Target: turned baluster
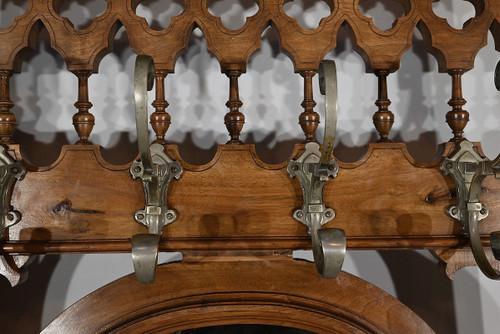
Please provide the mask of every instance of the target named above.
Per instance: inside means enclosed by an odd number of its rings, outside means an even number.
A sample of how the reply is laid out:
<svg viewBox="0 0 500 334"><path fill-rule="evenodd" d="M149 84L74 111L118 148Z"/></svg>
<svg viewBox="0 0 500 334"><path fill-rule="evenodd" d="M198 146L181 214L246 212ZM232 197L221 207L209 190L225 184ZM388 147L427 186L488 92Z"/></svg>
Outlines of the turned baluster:
<svg viewBox="0 0 500 334"><path fill-rule="evenodd" d="M150 116L150 122L155 133L157 138L154 142L161 144L166 144L165 135L171 123L171 119L170 115L166 112L166 108L170 105L165 99L165 89L164 82L168 72L165 70L156 70L155 72L156 92L155 90L156 97L152 104L156 111Z"/></svg>
<svg viewBox="0 0 500 334"><path fill-rule="evenodd" d="M448 74L450 74L452 78L452 97L448 103L453 109L446 114L446 121L452 130L454 137L449 141L453 141L457 142L465 140L462 136L466 125L469 120L469 114L466 110L462 110L462 106L466 104L467 101L462 97L462 87L461 78L465 70L461 69L452 69L448 70Z"/></svg>
<svg viewBox="0 0 500 334"><path fill-rule="evenodd" d="M391 102L388 98L387 83L387 77L389 74L389 70L375 70L375 74L378 78L378 98L374 104L378 107L378 111L373 115L373 122L379 134L380 138L377 142L389 142L388 136L394 122L394 115L388 108Z"/></svg>
<svg viewBox="0 0 500 334"><path fill-rule="evenodd" d="M15 105L10 99L10 90L9 81L12 74L12 70L0 70L0 143L5 144L13 143L12 139L12 135L15 129L17 123L15 115L10 112L10 109Z"/></svg>
<svg viewBox="0 0 500 334"><path fill-rule="evenodd" d="M299 119L299 123L306 137L305 142L316 141L314 137L316 131L320 121L319 114L313 110L316 105L316 103L313 98L313 89L312 78L316 75L316 71L308 70L304 71L301 71L300 74L304 79L304 99L301 105L305 110L300 114Z"/></svg>
<svg viewBox="0 0 500 334"><path fill-rule="evenodd" d="M230 111L225 115L224 119L226 127L229 133L231 139L226 144L241 144L242 142L239 138L240 133L244 124L245 116L238 110L243 104L239 99L238 78L242 72L241 70L227 70L226 74L230 80L229 100L226 104Z"/></svg>
<svg viewBox="0 0 500 334"><path fill-rule="evenodd" d="M93 72L89 70L81 70L72 72L78 77L78 101L73 105L79 110L73 117L73 124L78 135L80 139L75 144L91 144L88 139L94 125L94 117L89 111L92 105L88 98L88 79Z"/></svg>

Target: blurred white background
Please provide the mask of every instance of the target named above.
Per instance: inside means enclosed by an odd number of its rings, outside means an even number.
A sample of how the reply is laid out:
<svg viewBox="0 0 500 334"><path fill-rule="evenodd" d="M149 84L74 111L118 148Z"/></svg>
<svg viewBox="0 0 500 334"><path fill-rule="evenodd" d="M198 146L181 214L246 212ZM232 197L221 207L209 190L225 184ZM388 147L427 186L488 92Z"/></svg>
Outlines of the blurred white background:
<svg viewBox="0 0 500 334"><path fill-rule="evenodd" d="M439 273L436 260L426 251L350 251L343 269L377 285L409 306L438 333L499 333L500 283L488 280L475 267L462 269L451 282ZM71 119L76 110L73 105L77 97L77 78L67 70L62 57L50 48L49 36L44 30L40 35L36 52L26 58L21 72L11 79L11 93L18 124L15 140L22 144L24 158L36 166L47 165L56 160L62 145L74 143L77 139ZM11 289L6 280L0 280L2 333L37 333L68 306L97 288L133 271L130 254L113 255L63 255L39 256L29 267L30 276L23 285ZM246 119L241 138L247 143L254 143L260 156L266 162L281 162L288 159L294 144L304 140L298 122L303 92L303 78L295 73L290 59L279 51L279 42L276 32L269 28L262 33L261 48L251 56L246 73L240 77L240 94ZM221 72L217 60L207 52L202 32L195 29L187 52L176 62L175 73L166 78L166 92L172 124L167 134L167 140L179 144L180 152L186 161L198 164L211 160L217 146L229 140L222 120L227 111L228 79ZM389 138L406 143L416 160L432 161L437 152L437 146L452 137L445 120L451 88L449 75L438 73L436 60L425 51L421 33L415 29L411 49L402 57L400 69L388 77L388 91L395 122ZM126 31L122 28L116 35L113 52L102 60L98 73L89 78L89 93L96 124L90 139L104 148L103 156L112 163L127 163L137 155L132 89L135 55L129 48ZM338 36L338 46L325 57L337 61L339 89L339 119L335 156L342 161L356 161L363 155L368 143L377 139L371 116L376 111L377 83L374 74L367 74L360 56L352 50L352 44L343 27ZM463 92L471 118L466 130L467 139L482 142L485 153L492 159L500 152L500 94L493 85L493 72L500 55L496 52L491 34L487 46L480 50L473 69L463 76ZM259 9L254 0L215 0L209 6L211 13L220 17L228 28L237 29ZM137 15L145 17L152 29L162 29L168 26L171 18L183 11L183 0L145 0L137 7ZM317 26L320 19L330 13L329 4L320 0L294 0L285 5L286 14L296 18L303 27L310 29ZM69 18L78 29L88 26L92 19L105 11L105 0L69 0L64 2L59 14ZM372 18L380 29L389 30L396 18L405 15L403 7L395 0L365 0L360 3L360 11ZM446 18L452 27L461 28L466 20L476 15L474 8L468 1L442 0L431 5L437 15ZM27 0L0 1L0 30L7 27L27 9ZM323 115L324 105L314 77L316 110ZM180 254L162 254L160 261L178 258Z"/></svg>

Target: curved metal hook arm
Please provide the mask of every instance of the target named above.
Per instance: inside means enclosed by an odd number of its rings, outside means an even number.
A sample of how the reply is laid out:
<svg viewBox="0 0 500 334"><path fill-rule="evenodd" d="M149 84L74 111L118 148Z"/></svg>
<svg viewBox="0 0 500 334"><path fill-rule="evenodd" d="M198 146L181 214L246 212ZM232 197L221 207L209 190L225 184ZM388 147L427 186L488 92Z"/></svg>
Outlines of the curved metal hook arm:
<svg viewBox="0 0 500 334"><path fill-rule="evenodd" d="M12 190L15 182L24 178L26 172L26 168L21 162L13 160L8 154L3 146L0 144L0 194L1 198L0 203L0 238L3 237L5 229L19 222L21 218L21 214L15 210L11 210L11 200Z"/></svg>
<svg viewBox="0 0 500 334"><path fill-rule="evenodd" d="M137 136L140 156L143 165L142 176L142 180L151 180L152 176L152 159L149 150L149 142L148 127L147 123L148 119L147 91L152 90L154 83L154 63L151 57L143 55L140 55L136 58L134 74L134 98Z"/></svg>
<svg viewBox="0 0 500 334"><path fill-rule="evenodd" d="M489 261L487 257L481 241L478 226L478 222L488 216L489 212L487 207L479 201L479 196L484 178L489 175L494 175L498 178L500 174L497 167L500 156L494 162L482 157L475 151L471 142L463 140L460 144L460 149L450 157L445 158L441 164L441 168L444 174L452 177L456 187L457 204L448 208L449 215L460 222L464 231L468 233L472 252L477 264L480 269L488 278L498 280L500 279L500 271L496 270ZM494 232L490 235L492 249L496 259L500 259L500 231Z"/></svg>
<svg viewBox="0 0 500 334"><path fill-rule="evenodd" d="M333 209L326 207L323 201L323 188L328 179L337 175L339 167L332 155L336 131L337 107L337 90L336 69L334 61L321 61L319 73L320 89L326 96L325 130L322 153L319 149L318 143L307 143L302 155L288 164L287 169L291 177L298 177L303 193L303 207L294 211L293 217L308 227L308 231L311 236L315 263L319 274L323 277L328 278L336 277L340 272L345 255L346 247L346 238L343 230L335 228L320 229L322 225L332 220L335 216Z"/></svg>
<svg viewBox="0 0 500 334"><path fill-rule="evenodd" d="M337 81L336 66L334 61L324 60L320 62L319 69L319 85L321 94L325 96L325 127L323 143L323 148L320 163L320 169L328 169L331 159L334 147L336 132L338 108L338 98Z"/></svg>
<svg viewBox="0 0 500 334"><path fill-rule="evenodd" d="M311 233L312 244L313 248L313 255L316 268L320 276L326 278L335 278L340 273L345 256L346 248L346 237L344 232L342 229L334 228L327 228L321 229L322 219L321 213L309 213L309 218L312 228L315 233Z"/></svg>
<svg viewBox="0 0 500 334"><path fill-rule="evenodd" d="M485 276L491 279L500 280L500 272L493 267L487 257L481 241L478 226L478 222L480 214L482 207L481 203L469 203L467 222L468 228L468 232L470 240L472 252L478 266ZM491 246L495 255L500 249L498 243L493 241L494 238L490 235L491 241Z"/></svg>
<svg viewBox="0 0 500 334"><path fill-rule="evenodd" d="M154 282L159 242L163 227L175 221L177 217L174 210L168 209L166 199L169 183L174 178L179 179L182 173L182 166L177 162L170 159L165 153L162 145L156 144L149 146L147 100L147 91L152 89L154 81L154 64L151 57L141 55L136 58L134 85L134 99L139 151L141 160L133 163L129 169L134 179L141 178L145 193L146 207L135 212L135 220L148 227L149 233L132 236L132 257L137 278L140 282L149 284Z"/></svg>

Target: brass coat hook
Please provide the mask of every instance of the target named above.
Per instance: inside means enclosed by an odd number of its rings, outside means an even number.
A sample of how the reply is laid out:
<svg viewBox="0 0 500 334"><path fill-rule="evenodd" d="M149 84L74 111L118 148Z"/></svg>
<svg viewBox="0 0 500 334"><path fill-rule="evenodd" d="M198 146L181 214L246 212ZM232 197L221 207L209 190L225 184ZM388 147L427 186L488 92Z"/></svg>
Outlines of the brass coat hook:
<svg viewBox="0 0 500 334"><path fill-rule="evenodd" d="M445 175L450 175L455 183L457 202L448 208L448 214L461 223L462 229L468 234L473 255L480 270L489 278L498 280L500 277L500 272L492 266L487 257L481 241L478 226L478 222L487 217L489 213L487 206L479 201L479 196L484 178L489 175L495 175L496 178L500 178L500 155L493 161L482 157L475 151L471 142L463 140L460 144L460 149L450 157L445 158L441 164L441 169ZM491 247L495 258L500 261L500 231L495 231L490 234Z"/></svg>
<svg viewBox="0 0 500 334"><path fill-rule="evenodd" d="M157 261L159 242L163 227L175 221L177 216L175 211L167 207L166 197L169 183L174 178L179 179L183 170L179 162L173 161L165 154L163 145L157 144L149 145L147 103L147 91L152 89L154 81L154 63L152 57L140 55L136 58L134 80L134 94L136 123L140 160L133 163L129 169L134 179L141 178L144 187L146 202L146 207L135 212L135 220L148 227L149 233L145 234L137 234L132 237L132 257L137 278L141 283L150 284L154 282Z"/></svg>
<svg viewBox="0 0 500 334"><path fill-rule="evenodd" d="M323 199L323 187L330 177L335 177L340 167L332 157L336 132L337 110L337 82L335 61L324 60L320 63L319 72L319 79L320 91L326 98L325 128L322 152L317 143L311 142L306 144L304 153L297 160L291 160L287 167L290 177L297 177L301 185L303 193L303 207L294 211L293 218L306 225L312 241L314 261L319 274L326 278L334 278L339 274L344 260L346 249L346 238L343 229L329 228L322 229L321 226L330 221L336 216L334 210L325 206Z"/></svg>

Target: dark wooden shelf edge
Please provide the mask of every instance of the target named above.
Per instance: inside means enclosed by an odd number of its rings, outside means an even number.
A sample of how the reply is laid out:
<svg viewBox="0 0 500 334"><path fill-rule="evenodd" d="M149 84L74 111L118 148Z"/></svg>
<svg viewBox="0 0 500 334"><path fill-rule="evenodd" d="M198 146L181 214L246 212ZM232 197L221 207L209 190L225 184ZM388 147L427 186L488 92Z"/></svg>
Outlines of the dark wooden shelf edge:
<svg viewBox="0 0 500 334"><path fill-rule="evenodd" d="M248 251L264 251L283 252L292 250L311 249L310 238L277 238L190 238L162 239L159 251L180 252ZM49 241L7 241L0 243L0 254L34 254L57 253L110 253L131 252L130 238L121 240ZM347 248L351 250L414 249L455 248L468 247L468 239L464 236L407 236L347 237ZM489 237L485 235L482 239L484 246L489 246Z"/></svg>

